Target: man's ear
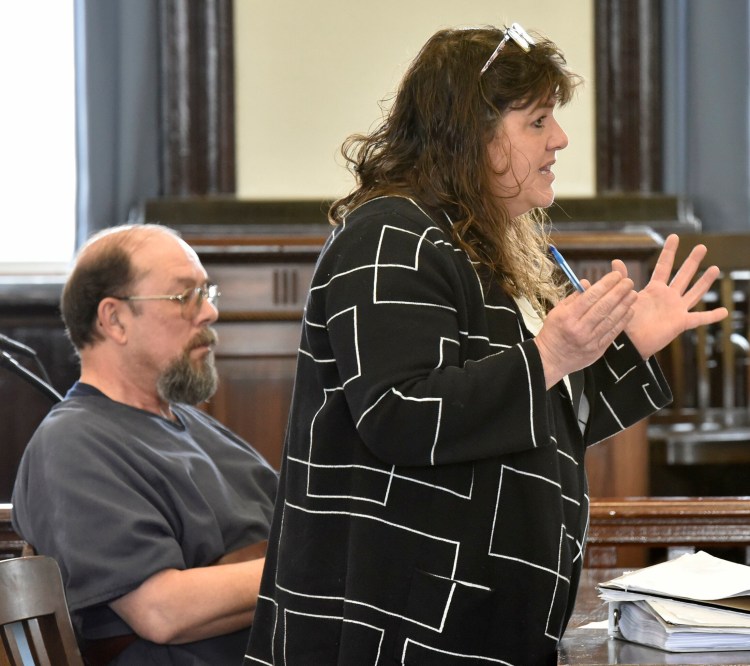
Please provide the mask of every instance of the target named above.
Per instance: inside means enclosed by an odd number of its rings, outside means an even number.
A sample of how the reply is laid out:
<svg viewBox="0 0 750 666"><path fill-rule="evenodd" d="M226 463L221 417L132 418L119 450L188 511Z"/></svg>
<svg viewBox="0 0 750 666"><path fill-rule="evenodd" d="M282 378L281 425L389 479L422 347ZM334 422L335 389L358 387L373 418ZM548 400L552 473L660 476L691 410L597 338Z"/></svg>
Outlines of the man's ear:
<svg viewBox="0 0 750 666"><path fill-rule="evenodd" d="M99 304L97 311L98 316L97 327L101 334L119 344L124 344L127 340L127 329L123 322L123 309L128 306L121 301L110 297L105 297Z"/></svg>

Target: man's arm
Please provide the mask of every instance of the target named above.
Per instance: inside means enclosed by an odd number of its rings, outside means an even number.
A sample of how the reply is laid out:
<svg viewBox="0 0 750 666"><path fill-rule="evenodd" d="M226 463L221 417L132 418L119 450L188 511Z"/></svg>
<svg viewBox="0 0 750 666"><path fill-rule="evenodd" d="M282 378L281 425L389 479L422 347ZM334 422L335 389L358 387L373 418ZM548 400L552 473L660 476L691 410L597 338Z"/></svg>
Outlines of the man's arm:
<svg viewBox="0 0 750 666"><path fill-rule="evenodd" d="M154 574L134 590L110 603L110 607L141 637L159 644L176 644L194 641L225 634L250 626L253 619L265 557L248 561L182 570L168 569Z"/></svg>
<svg viewBox="0 0 750 666"><path fill-rule="evenodd" d="M214 563L215 565L230 564L239 562L265 558L268 544L267 539L235 550L227 553Z"/></svg>

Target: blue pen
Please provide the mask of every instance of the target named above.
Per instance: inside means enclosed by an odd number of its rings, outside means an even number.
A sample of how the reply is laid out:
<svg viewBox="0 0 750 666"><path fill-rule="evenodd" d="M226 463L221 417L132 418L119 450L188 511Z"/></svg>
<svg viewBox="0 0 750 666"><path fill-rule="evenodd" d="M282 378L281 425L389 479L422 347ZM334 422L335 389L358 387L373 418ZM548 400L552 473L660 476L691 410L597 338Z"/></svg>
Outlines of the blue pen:
<svg viewBox="0 0 750 666"><path fill-rule="evenodd" d="M583 292L584 288L560 252L551 244L549 248L553 258L563 271L571 283L578 292Z"/></svg>

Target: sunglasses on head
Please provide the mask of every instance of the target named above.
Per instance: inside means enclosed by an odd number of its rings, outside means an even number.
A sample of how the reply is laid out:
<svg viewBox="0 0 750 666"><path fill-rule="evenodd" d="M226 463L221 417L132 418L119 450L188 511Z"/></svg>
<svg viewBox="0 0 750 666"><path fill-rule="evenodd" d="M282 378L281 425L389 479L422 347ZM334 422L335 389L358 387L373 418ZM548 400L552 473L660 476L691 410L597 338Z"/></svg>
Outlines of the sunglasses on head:
<svg viewBox="0 0 750 666"><path fill-rule="evenodd" d="M480 71L480 76L489 68L509 40L513 40L523 51L528 52L535 43L534 39L517 23L514 23L503 32L503 37Z"/></svg>

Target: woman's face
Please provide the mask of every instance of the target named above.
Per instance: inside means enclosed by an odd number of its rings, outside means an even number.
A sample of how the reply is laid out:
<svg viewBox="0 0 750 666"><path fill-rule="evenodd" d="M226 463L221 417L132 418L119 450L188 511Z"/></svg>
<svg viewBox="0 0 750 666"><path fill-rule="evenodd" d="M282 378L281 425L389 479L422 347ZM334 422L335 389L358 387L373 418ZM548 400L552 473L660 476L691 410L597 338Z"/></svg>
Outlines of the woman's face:
<svg viewBox="0 0 750 666"><path fill-rule="evenodd" d="M544 104L508 111L499 124L494 137L488 147L491 168L495 171L492 177L494 193L502 198L511 217L516 217L527 212L533 208L550 206L554 200L553 182L555 178L552 169L556 159L556 151L564 149L568 143L568 138L553 115L554 103Z"/></svg>

